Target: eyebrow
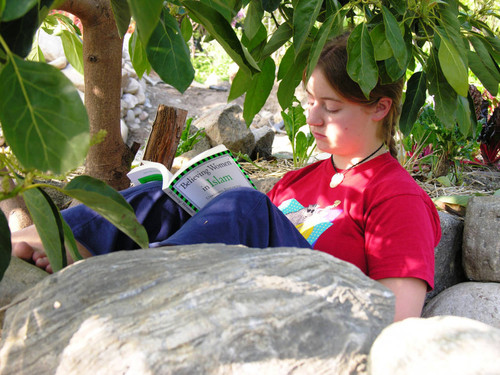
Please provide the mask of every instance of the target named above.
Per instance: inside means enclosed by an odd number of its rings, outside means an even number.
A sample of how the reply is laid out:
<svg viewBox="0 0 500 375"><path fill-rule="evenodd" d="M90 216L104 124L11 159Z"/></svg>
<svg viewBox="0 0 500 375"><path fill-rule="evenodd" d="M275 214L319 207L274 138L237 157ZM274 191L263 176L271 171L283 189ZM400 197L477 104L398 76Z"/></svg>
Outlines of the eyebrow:
<svg viewBox="0 0 500 375"><path fill-rule="evenodd" d="M342 100L336 98L328 97L319 97L321 98L319 99L326 100L342 103ZM305 90L308 95L313 96L315 96L306 88Z"/></svg>

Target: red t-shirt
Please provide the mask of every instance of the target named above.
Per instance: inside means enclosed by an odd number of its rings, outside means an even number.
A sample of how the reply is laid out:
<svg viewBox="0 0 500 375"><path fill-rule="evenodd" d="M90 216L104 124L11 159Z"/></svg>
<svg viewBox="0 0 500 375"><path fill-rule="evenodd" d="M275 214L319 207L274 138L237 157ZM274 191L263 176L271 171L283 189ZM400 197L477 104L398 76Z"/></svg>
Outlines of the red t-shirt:
<svg viewBox="0 0 500 375"><path fill-rule="evenodd" d="M330 158L320 161L301 169L287 173L273 188L268 194L273 203L278 206L303 234L314 248L356 265L367 275L375 280L392 277L412 277L421 279L427 282L430 290L434 285L434 249L440 239L441 233L439 217L432 201L400 164L388 152L347 171L342 183L334 188L330 188L330 181L335 172Z"/></svg>

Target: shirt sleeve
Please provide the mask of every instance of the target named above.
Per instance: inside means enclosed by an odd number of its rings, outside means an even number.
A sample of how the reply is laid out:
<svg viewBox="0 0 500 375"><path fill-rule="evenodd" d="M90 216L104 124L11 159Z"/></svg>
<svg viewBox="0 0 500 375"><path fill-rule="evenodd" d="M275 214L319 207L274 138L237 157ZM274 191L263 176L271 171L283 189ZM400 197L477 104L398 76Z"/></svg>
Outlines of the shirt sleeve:
<svg viewBox="0 0 500 375"><path fill-rule="evenodd" d="M405 278L409 277L423 279L427 284L430 291L434 286L434 249L437 245L441 236L439 217L432 201L427 202L421 195L398 195L379 203L366 213L365 222L365 248L369 273L368 276L376 280L384 278Z"/></svg>

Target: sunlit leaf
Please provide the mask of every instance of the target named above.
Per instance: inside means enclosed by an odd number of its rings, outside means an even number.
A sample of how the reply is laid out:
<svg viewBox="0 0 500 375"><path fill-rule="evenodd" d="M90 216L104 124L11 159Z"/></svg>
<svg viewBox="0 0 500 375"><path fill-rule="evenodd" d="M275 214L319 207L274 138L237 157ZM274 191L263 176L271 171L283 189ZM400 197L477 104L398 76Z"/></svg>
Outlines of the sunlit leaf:
<svg viewBox="0 0 500 375"><path fill-rule="evenodd" d="M473 51L468 51L469 66L473 73L478 77L481 82L490 93L494 96L498 95L498 90L499 82L490 72L488 68L484 65L484 61Z"/></svg>
<svg viewBox="0 0 500 375"><path fill-rule="evenodd" d="M415 72L410 78L407 84L407 87L405 99L402 109L399 125L402 132L406 136L410 133L413 125L417 119L420 110L425 103L426 95L426 74L423 72Z"/></svg>
<svg viewBox="0 0 500 375"><path fill-rule="evenodd" d="M49 196L41 188L31 188L22 193L25 202L37 231L42 241L43 246L53 270L55 272L65 267L67 263L66 254L64 246L64 237L62 224L60 214L57 208Z"/></svg>
<svg viewBox="0 0 500 375"><path fill-rule="evenodd" d="M164 12L162 18L153 32L146 48L148 59L155 72L161 77L163 81L173 86L182 93L189 87L194 78L194 70L191 64L189 50L182 36L176 19L167 12Z"/></svg>
<svg viewBox="0 0 500 375"><path fill-rule="evenodd" d="M231 84L230 92L228 96L228 102L229 102L243 95L247 91L251 84L251 77L245 73L242 69L239 69L234 78Z"/></svg>
<svg viewBox="0 0 500 375"><path fill-rule="evenodd" d="M112 9L120 38L124 36L127 33L131 19L131 11L127 0L111 0Z"/></svg>
<svg viewBox="0 0 500 375"><path fill-rule="evenodd" d="M183 17L181 23L180 30L181 28L181 33L185 42L187 43L191 38L193 34L193 27L191 22L189 18L187 17Z"/></svg>
<svg viewBox="0 0 500 375"><path fill-rule="evenodd" d="M468 136L471 132L472 125L471 122L471 114L468 99L458 95L457 100L457 108L455 112L455 117L459 126L459 130L464 136Z"/></svg>
<svg viewBox="0 0 500 375"><path fill-rule="evenodd" d="M264 11L260 2L260 0L251 0L249 5L247 9L247 13L245 17L244 24L244 33L249 40L253 39L260 28L262 24L262 20Z"/></svg>
<svg viewBox="0 0 500 375"><path fill-rule="evenodd" d="M330 35L332 34L336 35L339 34L342 25L339 21L341 17L339 12L332 14L325 21L320 28L315 38L311 48L311 52L309 56L309 60L306 75L306 79L308 79L312 73L318 61L320 55Z"/></svg>
<svg viewBox="0 0 500 375"><path fill-rule="evenodd" d="M47 64L22 60L14 56L0 73L0 120L7 142L23 166L27 168L34 168L44 171L51 171L56 174L63 174L81 165L88 151L90 138L87 112L76 89L66 76L57 69Z"/></svg>
<svg viewBox="0 0 500 375"><path fill-rule="evenodd" d="M446 38L441 37L438 54L440 64L443 72L448 82L459 95L466 97L468 90L468 76L467 69L459 55L457 50L451 42Z"/></svg>
<svg viewBox="0 0 500 375"><path fill-rule="evenodd" d="M128 0L129 8L138 28L140 38L144 45L147 45L150 37L153 32L154 31L159 20L163 5L163 0L150 0L146 1L142 0Z"/></svg>
<svg viewBox="0 0 500 375"><path fill-rule="evenodd" d="M82 41L73 33L66 30L63 30L60 35L65 55L68 61L80 74L84 75L83 58L83 48Z"/></svg>
<svg viewBox="0 0 500 375"><path fill-rule="evenodd" d="M1 280L10 263L11 257L11 234L8 222L3 212L0 209L0 280Z"/></svg>
<svg viewBox="0 0 500 375"><path fill-rule="evenodd" d="M434 95L435 109L436 114L441 121L445 126L450 127L454 125L454 113L456 109L457 99L457 93L450 85L442 73L441 68L437 59L436 54L433 50L428 59L427 76L428 90L431 95Z"/></svg>
<svg viewBox="0 0 500 375"><path fill-rule="evenodd" d="M263 107L274 85L275 73L275 64L273 59L269 57L266 59L262 65L261 72L253 76L245 98L243 116L246 122L247 126L249 126L255 116Z"/></svg>
<svg viewBox="0 0 500 375"><path fill-rule="evenodd" d="M289 24L285 22L280 25L272 35L268 41L262 52L262 58L268 57L282 46L288 41L289 41L293 34L292 28Z"/></svg>
<svg viewBox="0 0 500 375"><path fill-rule="evenodd" d="M322 0L297 0L294 7L293 26L293 35L294 47L296 55L300 53L305 44L307 38L316 20L320 10L321 10Z"/></svg>
<svg viewBox="0 0 500 375"><path fill-rule="evenodd" d="M134 31L131 36L129 40L129 53L131 60L132 65L135 71L139 78L142 78L143 74L151 68L150 64L148 60L146 50L139 37L137 31Z"/></svg>
<svg viewBox="0 0 500 375"><path fill-rule="evenodd" d="M385 29L385 34L390 45L394 56L400 68L406 68L407 56L406 46L397 21L391 12L384 6L382 6L382 10L383 18Z"/></svg>
<svg viewBox="0 0 500 375"><path fill-rule="evenodd" d="M83 259L78 250L78 248L72 231L68 224L67 224L59 213L60 216L63 229L64 239L64 245L66 249L69 253L71 257L75 262Z"/></svg>
<svg viewBox="0 0 500 375"><path fill-rule="evenodd" d="M186 0L181 2L196 18L203 26L219 43L238 66L243 69L248 71L249 75L256 73L260 70L257 64L247 50L243 47L234 30L227 20L211 8L197 1Z"/></svg>
<svg viewBox="0 0 500 375"><path fill-rule="evenodd" d="M288 108L292 104L295 93L296 88L300 83L302 79L303 72L306 66L307 62L307 57L309 53L309 48L304 47L295 60L289 67L279 85L277 93L278 100L281 108ZM293 49L291 51L293 54ZM281 63L280 66L281 69Z"/></svg>
<svg viewBox="0 0 500 375"><path fill-rule="evenodd" d="M229 22L231 21L234 15L234 9L236 0L229 1L227 0L201 0L201 2L217 11L219 13Z"/></svg>
<svg viewBox="0 0 500 375"><path fill-rule="evenodd" d="M132 208L119 193L101 181L88 176L78 176L72 180L64 187L64 193L76 199L95 211L108 220L137 243L141 248L148 248L148 236L143 226L138 223Z"/></svg>
<svg viewBox="0 0 500 375"><path fill-rule="evenodd" d="M378 78L378 70L374 55L373 45L366 25L362 23L355 28L349 37L347 47L348 55L347 70L349 75L354 81L358 83L365 96L368 97L372 89L376 86Z"/></svg>

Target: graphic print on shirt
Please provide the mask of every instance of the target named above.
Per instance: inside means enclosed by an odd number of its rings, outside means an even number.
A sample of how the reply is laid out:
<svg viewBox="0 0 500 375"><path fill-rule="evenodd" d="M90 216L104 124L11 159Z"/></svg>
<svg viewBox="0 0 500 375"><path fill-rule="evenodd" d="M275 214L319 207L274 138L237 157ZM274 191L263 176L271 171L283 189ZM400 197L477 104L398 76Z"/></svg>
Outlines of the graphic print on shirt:
<svg viewBox="0 0 500 375"><path fill-rule="evenodd" d="M340 203L339 199L332 205L322 208L316 204L305 207L295 199L289 199L280 204L279 208L285 215L295 226L303 236L304 236L311 246L314 246L317 240L326 230L332 226L335 219L342 213L342 209L336 208Z"/></svg>

